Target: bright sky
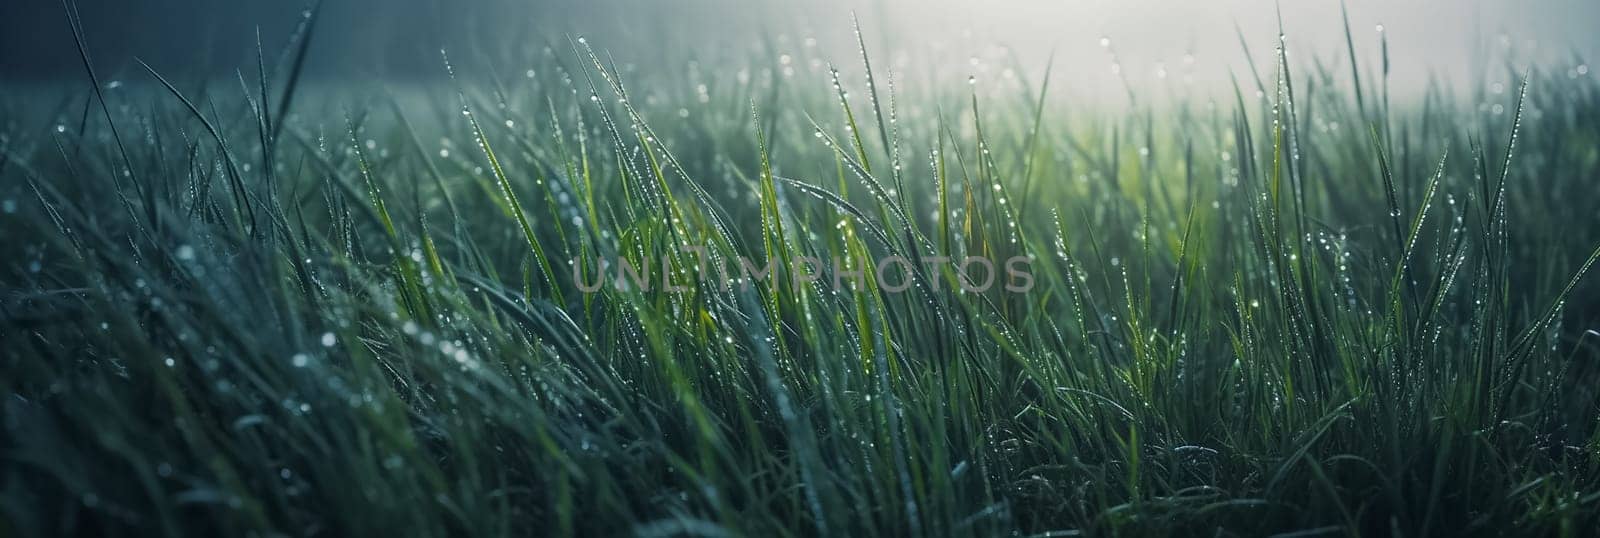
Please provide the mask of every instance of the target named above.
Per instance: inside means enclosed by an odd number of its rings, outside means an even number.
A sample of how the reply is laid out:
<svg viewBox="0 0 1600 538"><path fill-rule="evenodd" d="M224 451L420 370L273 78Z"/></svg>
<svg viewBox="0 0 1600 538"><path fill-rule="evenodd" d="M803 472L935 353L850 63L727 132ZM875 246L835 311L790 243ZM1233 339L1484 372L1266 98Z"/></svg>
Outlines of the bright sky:
<svg viewBox="0 0 1600 538"><path fill-rule="evenodd" d="M669 54L690 55L768 43L801 56L806 37L818 41L814 51L848 69L856 66L849 14L858 13L874 51L891 68L897 54L920 58L895 70L934 69L947 79L998 76L1012 53L1035 75L1053 53L1062 90L1115 91L1121 75L1137 85L1181 84L1187 74L1200 87L1226 84L1230 72L1245 73L1238 34L1241 30L1260 69L1270 72L1279 6L1295 61L1323 60L1333 69L1347 69L1339 0L717 0L334 0L327 2L310 63L312 76L375 79L441 75L436 50L449 47L465 62L472 51L551 42L564 45L567 35L588 35L623 61L651 65ZM1376 68L1379 23L1390 41L1394 88L1403 93L1436 75L1455 84L1470 80L1502 81L1534 60L1544 68L1567 70L1600 57L1600 0L1348 0L1352 29L1363 59ZM282 44L297 22L301 1L237 2L210 0L77 0L97 61L110 75L138 76L132 57L138 56L176 76L227 76L251 59L257 26L269 50ZM52 1L0 0L0 78L81 77L81 69L58 5Z"/></svg>

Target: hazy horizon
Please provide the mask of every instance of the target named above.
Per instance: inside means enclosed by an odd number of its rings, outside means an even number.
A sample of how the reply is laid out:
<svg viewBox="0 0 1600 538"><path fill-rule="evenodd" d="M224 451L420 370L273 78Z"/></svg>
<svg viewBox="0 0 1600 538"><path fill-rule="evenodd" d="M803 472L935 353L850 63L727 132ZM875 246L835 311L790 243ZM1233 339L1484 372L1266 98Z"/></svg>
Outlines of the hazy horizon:
<svg viewBox="0 0 1600 538"><path fill-rule="evenodd" d="M457 7L441 0L409 0L379 3L368 0L328 0L312 44L307 80L429 80L444 75L436 50L447 48L480 58L509 58L583 34L627 64L668 65L683 58L666 58L659 42L689 43L670 52L688 57L714 55L734 44L764 41L774 52L818 62L855 63L851 13L859 17L868 42L893 70L932 67L947 78L994 77L1016 64L1032 75L1052 58L1065 92L1117 90L1124 81L1136 87L1226 83L1231 73L1247 76L1241 37L1261 70L1270 69L1279 9L1294 62L1315 59L1332 68L1347 69L1341 2L1224 0L1202 3L1159 0L1007 0L1002 2L873 0L823 0L822 5L720 0L638 1L482 0ZM1418 88L1432 77L1459 83L1530 64L1549 69L1573 69L1600 53L1600 40L1585 21L1600 20L1600 3L1569 0L1435 2L1348 1L1350 24L1360 57L1375 63L1379 55L1379 25L1388 39L1393 85L1401 91ZM275 56L299 23L302 3L215 4L196 0L157 0L127 4L103 0L78 2L93 58L106 79L141 77L135 56L176 78L231 76L235 69L251 70L257 29L268 55ZM81 68L60 4L52 0L24 0L0 5L0 82L81 80ZM513 60L495 60L488 65L505 73Z"/></svg>

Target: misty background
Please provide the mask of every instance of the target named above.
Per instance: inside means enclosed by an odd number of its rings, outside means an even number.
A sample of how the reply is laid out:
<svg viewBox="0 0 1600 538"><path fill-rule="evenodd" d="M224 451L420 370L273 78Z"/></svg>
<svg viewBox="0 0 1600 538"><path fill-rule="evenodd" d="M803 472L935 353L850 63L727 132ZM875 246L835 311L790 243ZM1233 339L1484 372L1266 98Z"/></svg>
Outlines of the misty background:
<svg viewBox="0 0 1600 538"><path fill-rule="evenodd" d="M310 52L306 80L327 82L431 80L444 76L438 50L515 73L514 59L549 46L567 48L569 37L584 36L628 64L677 66L680 59L756 50L829 60L849 67L858 63L850 14L858 15L874 55L886 55L896 71L936 66L954 78L999 76L1010 64L1039 70L1051 57L1067 91L1120 84L1216 84L1245 69L1241 35L1260 69L1270 69L1280 9L1294 61L1316 59L1336 69L1345 59L1340 2L1333 0L847 0L788 2L735 0L325 0ZM1348 0L1350 22L1360 55L1371 61L1379 56L1379 24L1388 38L1396 88L1419 87L1431 78L1459 82L1504 78L1514 64L1572 70L1600 54L1600 0ZM136 56L175 79L232 76L236 69L252 70L257 30L269 59L285 46L309 4L296 0L77 0L95 64L105 80L145 77L133 60ZM59 0L0 0L0 84L83 80L82 68Z"/></svg>

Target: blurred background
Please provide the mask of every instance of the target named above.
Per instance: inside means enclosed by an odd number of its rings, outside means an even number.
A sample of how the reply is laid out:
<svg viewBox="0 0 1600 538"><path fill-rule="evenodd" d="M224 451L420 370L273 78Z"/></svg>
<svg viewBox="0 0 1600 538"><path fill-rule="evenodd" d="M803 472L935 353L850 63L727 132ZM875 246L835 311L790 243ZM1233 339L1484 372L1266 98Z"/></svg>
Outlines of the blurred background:
<svg viewBox="0 0 1600 538"><path fill-rule="evenodd" d="M444 75L437 50L448 47L454 57L518 73L513 59L549 45L565 50L569 36L585 36L626 64L682 66L681 59L753 52L790 57L801 70L829 60L851 68L858 66L850 14L858 15L870 47L896 72L932 68L951 78L1014 76L1012 66L1034 74L1053 57L1059 82L1067 91L1168 84L1215 85L1249 73L1241 37L1264 76L1269 76L1280 11L1293 61L1320 61L1331 69L1348 69L1339 0L815 0L800 2L725 0L325 0L307 68L308 80L430 80ZM1428 80L1475 81L1505 78L1517 62L1573 72L1600 53L1600 0L1348 0L1350 25L1361 56L1377 65L1381 32L1387 36L1395 89L1421 88ZM236 69L252 70L257 31L270 58L285 46L308 5L300 0L77 0L92 53L105 78L142 76L131 59L140 57L171 77L231 77ZM59 0L4 0L0 2L0 83L78 80L82 71Z"/></svg>

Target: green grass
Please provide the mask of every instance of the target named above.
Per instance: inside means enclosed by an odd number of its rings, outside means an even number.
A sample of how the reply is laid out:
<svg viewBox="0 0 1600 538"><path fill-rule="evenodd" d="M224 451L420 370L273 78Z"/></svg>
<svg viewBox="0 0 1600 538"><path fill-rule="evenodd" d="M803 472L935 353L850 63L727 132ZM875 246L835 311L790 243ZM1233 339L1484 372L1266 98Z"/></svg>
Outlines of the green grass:
<svg viewBox="0 0 1600 538"><path fill-rule="evenodd" d="M1277 60L1216 99L1140 94L1127 110L1097 110L1049 95L1071 72L1026 73L1026 83L895 83L865 55L785 78L776 55L760 48L716 69L638 69L576 38L516 60L531 76L456 65L450 84L400 98L379 90L341 99L296 86L303 46L251 58L239 78L203 84L166 78L158 65L113 92L96 73L59 101L18 91L0 93L1 283L0 535L38 535L1128 535L1585 534L1600 526L1600 287L1580 278L1600 250L1600 83L1553 66L1493 71L1506 89L1434 87L1421 99L1389 102L1385 65ZM855 290L766 282L745 288L697 279L686 245L704 245L713 260L907 256L1035 256L1030 293L959 293L951 266L917 272L913 290L889 294L873 276ZM577 290L568 260L658 260L670 255L688 292Z"/></svg>

